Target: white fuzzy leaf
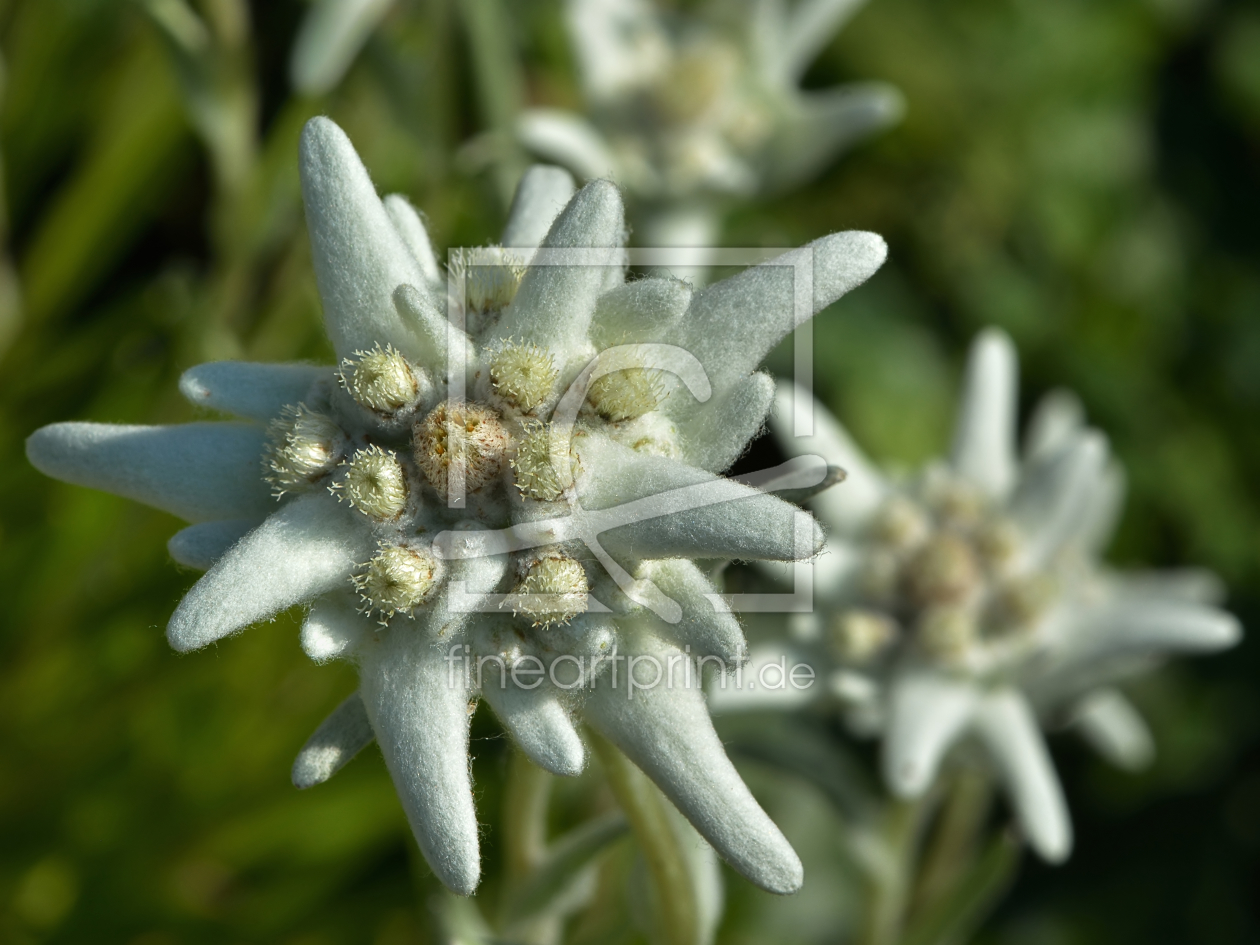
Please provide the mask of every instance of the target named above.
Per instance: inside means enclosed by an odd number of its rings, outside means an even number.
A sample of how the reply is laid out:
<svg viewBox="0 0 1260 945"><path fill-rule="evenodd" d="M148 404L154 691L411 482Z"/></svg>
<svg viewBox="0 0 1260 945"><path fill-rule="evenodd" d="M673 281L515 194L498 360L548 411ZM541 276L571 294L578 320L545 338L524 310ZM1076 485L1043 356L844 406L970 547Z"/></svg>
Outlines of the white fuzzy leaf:
<svg viewBox="0 0 1260 945"><path fill-rule="evenodd" d="M406 197L400 194L393 194L384 198L383 204L388 215L399 235L424 274L430 286L442 288L444 280L422 217Z"/></svg>
<svg viewBox="0 0 1260 945"><path fill-rule="evenodd" d="M364 704L357 691L338 706L320 725L304 745L294 762L291 772L291 780L295 787L304 789L327 781L375 738Z"/></svg>
<svg viewBox="0 0 1260 945"><path fill-rule="evenodd" d="M29 461L44 474L73 484L95 488L138 501L193 522L220 519L259 518L276 508L260 470L265 435L261 425L230 423L193 423L174 426L128 426L68 421L43 427L27 438L26 451Z"/></svg>
<svg viewBox="0 0 1260 945"><path fill-rule="evenodd" d="M882 766L886 783L896 796L908 798L921 796L934 782L942 757L973 721L978 694L970 682L951 678L927 670L912 669L901 672L891 685L888 726L882 747Z"/></svg>
<svg viewBox="0 0 1260 945"><path fill-rule="evenodd" d="M1007 789L1021 825L1033 849L1047 862L1058 863L1068 858L1072 845L1072 828L1062 790L1035 716L1023 696L1012 690L1001 690L985 697L976 711L975 729L987 749Z"/></svg>
<svg viewBox="0 0 1260 945"><path fill-rule="evenodd" d="M587 185L571 200L551 227L522 282L512 303L504 313L494 331L494 338L505 340L515 337L561 354L584 341L597 298L607 277L607 267L591 262L613 264L619 257L617 250L624 240L624 221L621 195L614 185L606 181L596 181ZM566 264L565 249L593 249L592 258L580 265ZM548 255L545 250L556 250L556 254Z"/></svg>
<svg viewBox="0 0 1260 945"><path fill-rule="evenodd" d="M1126 770L1139 770L1149 765L1155 753L1154 738L1139 712L1125 696L1115 689L1106 688L1094 691L1078 702L1071 712L1071 723L1100 755L1113 765Z"/></svg>
<svg viewBox="0 0 1260 945"><path fill-rule="evenodd" d="M679 343L702 361L714 390L720 392L754 371L771 348L798 325L868 279L882 264L888 251L884 239L873 233L852 231L833 234L698 291L680 324ZM796 311L795 288L797 278L811 278L813 291L805 296L802 311Z"/></svg>
<svg viewBox="0 0 1260 945"><path fill-rule="evenodd" d="M209 569L226 551L246 534L261 524L262 519L234 519L205 522L192 525L178 532L168 540L167 546L170 556L179 564L204 571Z"/></svg>
<svg viewBox="0 0 1260 945"><path fill-rule="evenodd" d="M546 165L534 165L527 169L517 187L502 236L501 246L519 250L533 250L540 245L557 217L574 195L576 188L572 175L562 168Z"/></svg>
<svg viewBox="0 0 1260 945"><path fill-rule="evenodd" d="M329 337L339 358L350 357L355 350L368 350L375 344L391 343L409 357L424 361L426 353L396 312L392 293L400 284L425 285L425 274L398 232L377 193L366 170L345 133L329 119L317 116L307 123L301 137L300 172L314 267Z"/></svg>
<svg viewBox="0 0 1260 945"><path fill-rule="evenodd" d="M333 659L349 657L360 642L372 634L377 628L368 617L358 611L355 598L348 588L331 593L315 602L302 625L300 641L304 653L315 662L322 663Z"/></svg>
<svg viewBox="0 0 1260 945"><path fill-rule="evenodd" d="M608 510L606 515L589 516L585 521L596 527L613 525L600 533L599 540L612 554L641 559L685 557L720 557L793 560L812 557L822 549L823 533L810 515L776 497L667 458L641 454L592 433L576 442L581 472L577 488L585 510ZM612 509L632 502L636 504L622 509Z"/></svg>
<svg viewBox="0 0 1260 945"><path fill-rule="evenodd" d="M295 89L306 95L322 95L337 85L372 32L394 4L394 0L315 0L302 19L290 58L290 77Z"/></svg>
<svg viewBox="0 0 1260 945"><path fill-rule="evenodd" d="M267 619L288 608L343 586L358 563L366 561L371 551L371 535L352 511L322 490L299 497L280 508L259 527L235 544L192 588L177 607L167 627L167 637L174 649L184 652L212 643L257 621Z"/></svg>
<svg viewBox="0 0 1260 945"><path fill-rule="evenodd" d="M446 886L459 895L471 895L478 883L480 867L477 825L468 762L469 692L464 686L459 664L448 661L448 644L433 645L428 634L402 623L371 638L360 649L361 696L404 809L421 850L432 869Z"/></svg>
<svg viewBox="0 0 1260 945"><path fill-rule="evenodd" d="M691 286L681 280L669 278L645 278L626 283L601 295L597 301L589 332L591 339L599 349L627 343L668 342L673 328L689 307L693 291Z"/></svg>
<svg viewBox="0 0 1260 945"><path fill-rule="evenodd" d="M1018 390L1018 362L1013 343L1005 333L996 329L987 329L976 338L970 350L951 452L951 464L957 473L997 500L1003 500L1014 486L1017 472L1015 449L1015 433Z"/></svg>
<svg viewBox="0 0 1260 945"><path fill-rule="evenodd" d="M616 177L617 162L605 140L591 124L577 114L556 109L528 109L519 116L516 127L517 135L523 146L539 156L567 167L581 179L588 181Z"/></svg>
<svg viewBox="0 0 1260 945"><path fill-rule="evenodd" d="M689 645L693 656L717 656L731 669L747 653L745 638L738 620L733 613L717 611L709 595L716 595L719 591L694 562L680 559L650 562L644 571L664 594L678 602L682 609L682 618L679 623L668 627L668 632L680 646Z"/></svg>
<svg viewBox="0 0 1260 945"><path fill-rule="evenodd" d="M847 476L842 482L811 499L810 504L823 522L847 535L859 533L887 497L888 486L883 476L858 447L845 429L823 404L800 387L789 382L779 382L771 428L780 446L789 456L818 455L829 463L843 468ZM807 436L795 436L794 412L802 401L811 404L813 433Z"/></svg>
<svg viewBox="0 0 1260 945"><path fill-rule="evenodd" d="M510 671L501 674L489 666L482 678L482 693L520 748L534 762L546 770L561 776L577 776L585 766L585 748L554 686L542 679L521 677L526 687L537 684L534 688L520 687L512 681Z"/></svg>
<svg viewBox="0 0 1260 945"><path fill-rule="evenodd" d="M762 429L774 399L775 387L773 379L767 374L757 373L738 381L727 391L714 397L707 403L695 406L680 418L677 424L688 462L699 468L719 473L731 466L742 454Z"/></svg>
<svg viewBox="0 0 1260 945"><path fill-rule="evenodd" d="M650 688L629 690L624 672L615 689L605 674L585 702L585 715L592 726L612 742L648 775L729 864L756 885L775 893L788 894L799 890L804 876L800 861L786 839L757 803L728 758L709 717L697 674L691 673L692 685L684 685L681 672L676 669L671 687L662 683ZM652 654L663 664L681 653L672 647L661 647Z"/></svg>
<svg viewBox="0 0 1260 945"><path fill-rule="evenodd" d="M244 418L266 422L276 417L284 406L306 400L315 381L332 378L334 369L322 366L298 364L269 364L227 361L219 361L198 365L185 371L179 382L180 393L193 405L232 414Z"/></svg>

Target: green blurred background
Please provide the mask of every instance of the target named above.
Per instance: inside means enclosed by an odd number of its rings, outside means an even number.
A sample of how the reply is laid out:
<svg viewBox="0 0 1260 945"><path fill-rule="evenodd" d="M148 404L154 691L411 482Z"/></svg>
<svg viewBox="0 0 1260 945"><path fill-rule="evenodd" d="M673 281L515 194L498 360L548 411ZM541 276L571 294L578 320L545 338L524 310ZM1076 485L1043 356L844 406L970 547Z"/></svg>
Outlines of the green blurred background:
<svg viewBox="0 0 1260 945"><path fill-rule="evenodd" d="M0 942L386 942L435 941L435 915L451 908L416 853L379 755L370 750L330 783L300 795L288 783L290 761L313 727L355 684L349 667L314 667L300 652L292 616L187 657L169 651L161 633L173 605L195 577L171 564L164 546L177 521L127 502L46 480L25 463L22 441L35 427L65 418L152 424L193 418L174 386L184 368L210 358L327 359L298 196L295 141L304 118L326 112L346 127L382 191L403 191L425 210L437 245L481 245L497 236L505 188L521 156L464 143L507 122L520 103L579 103L558 3L485 0L399 0L337 90L318 100L292 94L287 55L306 5L296 0L204 0L194 22L162 0L0 0L0 159L4 180L0 225L0 662ZM795 194L740 209L726 233L728 245L794 245L839 228L873 229L889 238L891 261L867 287L819 317L815 331L818 390L875 456L916 463L945 444L963 351L982 325L1006 327L1022 350L1025 405L1060 384L1076 389L1128 468L1132 493L1112 560L1132 566L1203 564L1222 574L1244 625L1260 624L1260 63L1260 3L1201 0L874 0L816 61L806 85L875 77L896 83L909 100L906 120ZM1003 943L1231 942L1260 940L1260 647L1250 640L1234 653L1169 668L1134 691L1157 731L1159 761L1141 776L1113 773L1064 738L1054 743L1077 824L1078 850L1065 868L1028 863L982 940ZM773 900L729 873L725 942L835 942L836 872L822 801L789 784L771 805L805 853L810 880L799 900ZM482 713L474 721L475 770L490 874L506 742ZM556 816L573 821L590 792L568 786ZM520 55L518 95L495 84L517 67L505 50Z"/></svg>

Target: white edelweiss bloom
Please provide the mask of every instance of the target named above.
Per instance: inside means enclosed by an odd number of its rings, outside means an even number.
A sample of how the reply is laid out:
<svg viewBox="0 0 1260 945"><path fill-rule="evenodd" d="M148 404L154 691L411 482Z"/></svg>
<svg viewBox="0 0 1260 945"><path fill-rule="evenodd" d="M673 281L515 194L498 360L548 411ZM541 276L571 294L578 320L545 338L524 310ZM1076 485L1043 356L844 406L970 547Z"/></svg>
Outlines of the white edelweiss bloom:
<svg viewBox="0 0 1260 945"><path fill-rule="evenodd" d="M704 13L670 16L647 0L568 0L568 21L588 114L543 108L527 110L519 119L518 135L526 147L587 179L612 178L627 187L636 200L653 204L640 240L652 246L710 246L716 237L712 198L778 190L804 182L855 142L900 119L904 103L896 89L882 83L858 83L820 91L802 91L798 82L811 61L861 4L861 0L747 0L733 7L709 5Z"/></svg>
<svg viewBox="0 0 1260 945"><path fill-rule="evenodd" d="M904 478L882 474L820 403L814 403L814 436L793 437L790 424L795 398L810 396L798 387L780 386L773 430L788 453L817 454L848 471L844 486L815 495L810 505L828 530L827 547L815 571L815 611L793 621L790 649L815 664L831 685L817 688L840 700L854 729L882 736L884 778L892 791L902 797L919 796L931 786L946 752L965 737L979 743L1003 783L1029 842L1045 860L1060 861L1070 853L1072 825L1040 726L1071 723L1109 760L1126 767L1141 765L1153 751L1151 737L1137 712L1110 683L1169 654L1213 652L1236 644L1241 630L1233 616L1213 606L1215 581L1199 572L1118 574L1099 561L1122 507L1123 479L1100 433L1085 426L1079 401L1065 392L1051 394L1038 406L1026 435L1022 458L1016 451L1017 363L1013 345L1003 333L988 329L973 343L950 456ZM740 708L739 693L714 691L716 707ZM753 652L753 665L779 658L779 645Z"/></svg>
<svg viewBox="0 0 1260 945"><path fill-rule="evenodd" d="M315 270L337 367L214 363L189 369L180 388L193 403L236 415L245 421L140 428L69 422L40 429L26 443L30 462L51 476L135 498L194 522L170 540L172 558L208 570L176 608L166 635L180 652L205 646L295 605L307 606L301 646L317 662L340 657L357 663L362 686L316 732L293 766L299 788L322 782L374 738L379 743L422 851L443 883L469 894L479 881L478 833L467 758L470 705L483 696L528 757L556 774L576 775L587 760L578 722L598 730L652 777L716 850L755 883L783 894L801 885L801 862L738 777L712 727L692 660L704 655L739 660L744 644L738 621L709 601L716 589L690 558L808 559L822 548L822 532L809 515L767 493L719 476L760 428L773 400L773 382L755 369L790 321L764 315L793 305L792 264L812 259L815 311L864 281L884 261L885 243L872 233L838 233L699 292L670 278L625 282L623 203L614 185L596 181L575 194L571 176L557 168L533 167L520 183L500 247L456 253L449 282L441 274L419 215L401 196L379 198L348 138L331 120L315 118L302 133L300 167ZM644 659L669 670L667 683L646 686Z"/></svg>

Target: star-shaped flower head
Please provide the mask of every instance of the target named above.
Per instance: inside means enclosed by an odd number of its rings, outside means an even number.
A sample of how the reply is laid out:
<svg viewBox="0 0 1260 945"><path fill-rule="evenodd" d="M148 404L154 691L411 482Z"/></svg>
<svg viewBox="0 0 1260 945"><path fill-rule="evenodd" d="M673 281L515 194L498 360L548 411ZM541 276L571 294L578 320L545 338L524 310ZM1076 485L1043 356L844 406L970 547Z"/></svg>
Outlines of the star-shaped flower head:
<svg viewBox="0 0 1260 945"><path fill-rule="evenodd" d="M575 718L598 730L643 769L735 867L765 888L788 893L802 881L799 859L744 786L716 737L699 688L678 683L631 689L616 656L648 656L691 679L694 656L739 660L744 642L738 621L711 603L715 588L692 558L809 558L821 548L821 531L807 514L765 492L719 476L760 428L773 399L773 382L754 368L791 325L766 313L793 311L792 265L812 262L815 311L866 279L884 260L884 243L871 233L839 233L699 292L668 278L625 282L622 200L615 186L598 180L579 191L559 168L537 167L525 174L499 246L452 253L444 277L420 217L402 196L379 197L345 134L329 119L308 123L301 142L301 176L316 274L337 366L209 363L186 372L180 388L192 402L242 419L159 428L66 423L40 429L27 441L30 460L48 475L140 500L194 522L170 540L172 558L208 570L178 605L166 634L178 651L200 648L296 605L307 605L302 645L313 659L350 658L360 670L361 686L318 730L294 764L294 782L304 787L326 779L374 737L379 743L423 853L439 877L455 892L471 893L479 878L478 835L468 767L469 707L483 696L529 758L557 774L577 774L587 756Z"/></svg>
<svg viewBox="0 0 1260 945"><path fill-rule="evenodd" d="M792 622L795 641L828 670L829 692L842 701L854 728L881 736L884 778L895 795L914 798L929 789L949 748L968 738L979 744L1004 785L1031 846L1045 859L1058 862L1070 854L1072 825L1039 724L1075 722L1105 757L1131 768L1148 758L1152 741L1137 711L1110 684L1168 654L1213 652L1236 644L1241 631L1234 617L1211 605L1216 581L1201 571L1118 573L1099 561L1121 510L1124 478L1101 433L1085 426L1078 400L1064 392L1051 394L1036 408L1019 459L1016 452L1017 361L1006 335L989 329L972 346L951 455L907 477L883 474L868 460L822 404L813 404L813 436L793 437L790 420L795 400L810 395L786 385L779 390L775 433L788 452L819 454L848 471L844 486L816 495L811 504L830 534L815 571L815 611ZM768 657L754 648L754 663Z"/></svg>
<svg viewBox="0 0 1260 945"><path fill-rule="evenodd" d="M784 189L809 179L855 142L899 119L903 109L900 93L884 83L852 84L819 91L803 91L798 84L805 69L860 4L854 0L750 0L734 5L712 4L690 15L668 16L648 0L568 0L568 20L588 115L553 109L534 109L522 114L519 137L535 153L565 165L589 180L607 176L625 185L636 200L658 205L644 237L651 245L708 246L715 234L682 231L688 220L695 226L703 217L687 203Z"/></svg>

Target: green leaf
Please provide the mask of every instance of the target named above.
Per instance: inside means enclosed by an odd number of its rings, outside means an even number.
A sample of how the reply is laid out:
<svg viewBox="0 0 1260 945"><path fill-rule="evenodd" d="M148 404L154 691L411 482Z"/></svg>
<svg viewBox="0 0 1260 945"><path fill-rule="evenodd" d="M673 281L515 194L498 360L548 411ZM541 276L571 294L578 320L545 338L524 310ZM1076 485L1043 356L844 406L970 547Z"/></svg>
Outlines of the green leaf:
<svg viewBox="0 0 1260 945"><path fill-rule="evenodd" d="M949 945L966 941L988 916L1014 880L1021 849L1019 841L1009 833L1003 832L993 840L950 897L913 923L902 940L902 945Z"/></svg>
<svg viewBox="0 0 1260 945"><path fill-rule="evenodd" d="M550 846L543 860L528 878L509 895L504 917L510 923L541 915L566 893L580 873L601 853L612 844L627 834L629 828L625 817L619 812L612 812L583 824L567 833Z"/></svg>

